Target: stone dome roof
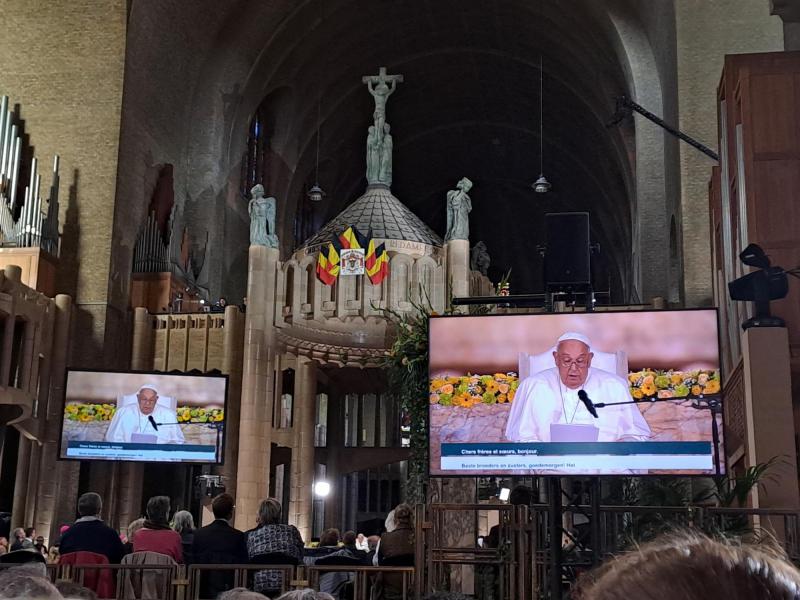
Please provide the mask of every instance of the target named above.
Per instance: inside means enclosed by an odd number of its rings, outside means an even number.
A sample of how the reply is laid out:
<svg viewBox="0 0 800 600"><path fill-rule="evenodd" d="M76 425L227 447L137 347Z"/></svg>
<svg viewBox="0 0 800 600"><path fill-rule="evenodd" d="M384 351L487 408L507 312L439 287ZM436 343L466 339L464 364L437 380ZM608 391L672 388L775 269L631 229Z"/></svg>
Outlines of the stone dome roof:
<svg viewBox="0 0 800 600"><path fill-rule="evenodd" d="M400 240L417 242L432 246L443 247L442 239L398 199L391 192L387 186L380 184L368 185L366 192L325 225L322 229L304 243L302 247L309 247L327 242L336 237L349 226L353 226L366 235L371 230L374 239Z"/></svg>

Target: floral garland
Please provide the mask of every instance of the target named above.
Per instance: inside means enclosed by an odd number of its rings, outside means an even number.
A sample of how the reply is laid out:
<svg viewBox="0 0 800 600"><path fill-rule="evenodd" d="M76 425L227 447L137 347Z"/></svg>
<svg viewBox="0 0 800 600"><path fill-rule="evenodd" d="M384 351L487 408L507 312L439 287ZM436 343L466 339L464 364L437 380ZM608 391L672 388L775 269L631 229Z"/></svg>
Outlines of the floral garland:
<svg viewBox="0 0 800 600"><path fill-rule="evenodd" d="M450 376L431 379L429 386L429 403L445 406L455 406L469 409L479 404L504 404L513 402L520 380L515 372L487 375L469 374L465 376ZM702 370L684 371L643 369L628 374L631 395L635 400L652 398L669 399L694 398L719 394L721 389L719 372L715 370Z"/></svg>
<svg viewBox="0 0 800 600"><path fill-rule="evenodd" d="M68 403L65 408L65 416L67 420L85 423L94 422L111 421L116 411L116 405L107 403ZM207 423L222 422L224 418L224 408L201 408L184 406L177 409L176 414L179 423Z"/></svg>
<svg viewBox="0 0 800 600"><path fill-rule="evenodd" d="M511 372L507 373L496 373L492 375L479 375L455 376L431 379L429 393L429 404L437 404L445 406L457 406L465 408L471 408L478 404L501 404L513 402L520 381L516 373Z"/></svg>
<svg viewBox="0 0 800 600"><path fill-rule="evenodd" d="M635 399L652 398L687 398L719 394L721 390L719 371L715 370L700 370L684 371L643 369L628 375L631 396Z"/></svg>

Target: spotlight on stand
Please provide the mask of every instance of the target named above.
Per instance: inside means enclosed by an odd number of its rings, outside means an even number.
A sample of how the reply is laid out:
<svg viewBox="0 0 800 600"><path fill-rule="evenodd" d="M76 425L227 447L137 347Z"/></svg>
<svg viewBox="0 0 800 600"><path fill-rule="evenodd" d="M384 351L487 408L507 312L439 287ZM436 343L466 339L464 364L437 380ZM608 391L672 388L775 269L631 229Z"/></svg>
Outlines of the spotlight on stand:
<svg viewBox="0 0 800 600"><path fill-rule="evenodd" d="M744 264L760 269L728 283L729 292L731 299L739 301L753 301L755 312L753 317L743 322L741 327L745 330L754 327L786 327L783 319L771 315L770 308L770 301L784 298L788 293L788 280L787 273L782 267L772 267L770 261L763 249L755 244L750 244L738 256Z"/></svg>

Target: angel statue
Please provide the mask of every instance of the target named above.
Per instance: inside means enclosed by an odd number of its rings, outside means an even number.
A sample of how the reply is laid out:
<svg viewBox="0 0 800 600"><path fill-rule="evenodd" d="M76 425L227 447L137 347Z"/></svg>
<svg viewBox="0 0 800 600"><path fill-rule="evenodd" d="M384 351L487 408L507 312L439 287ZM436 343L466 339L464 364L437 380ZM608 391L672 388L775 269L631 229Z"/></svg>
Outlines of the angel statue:
<svg viewBox="0 0 800 600"><path fill-rule="evenodd" d="M274 248L278 248L278 238L275 232L276 204L276 199L273 197L265 197L264 187L260 184L256 184L251 190L251 200L249 201L248 210L251 221L250 226L250 241L251 245L259 245Z"/></svg>
<svg viewBox="0 0 800 600"><path fill-rule="evenodd" d="M458 182L456 190L452 190L447 193L447 228L445 237L445 241L460 239L469 240L469 214L472 208L471 204L471 200L467 192L471 189L472 183L468 178L464 177Z"/></svg>

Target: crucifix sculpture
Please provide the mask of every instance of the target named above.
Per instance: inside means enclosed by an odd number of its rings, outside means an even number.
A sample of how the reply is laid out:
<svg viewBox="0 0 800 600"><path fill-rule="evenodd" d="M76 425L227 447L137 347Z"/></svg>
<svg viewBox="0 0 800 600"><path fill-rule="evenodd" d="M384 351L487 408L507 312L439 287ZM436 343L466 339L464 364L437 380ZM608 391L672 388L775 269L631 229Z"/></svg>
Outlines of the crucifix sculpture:
<svg viewBox="0 0 800 600"><path fill-rule="evenodd" d="M381 183L387 185L391 185L392 161L392 138L389 125L386 121L386 106L388 98L395 90L398 82L403 82L403 76L399 74L393 75L388 75L385 67L380 67L378 75L363 76L362 81L367 87L375 102L375 107L373 115L374 123L369 129L367 140L367 179L369 184Z"/></svg>

